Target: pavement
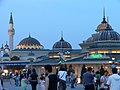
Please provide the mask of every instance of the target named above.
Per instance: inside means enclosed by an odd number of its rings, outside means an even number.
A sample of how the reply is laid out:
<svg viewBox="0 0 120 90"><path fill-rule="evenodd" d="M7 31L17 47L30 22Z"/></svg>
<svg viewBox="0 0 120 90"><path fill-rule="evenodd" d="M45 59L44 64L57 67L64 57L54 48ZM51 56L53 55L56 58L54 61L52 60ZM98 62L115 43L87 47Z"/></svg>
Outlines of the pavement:
<svg viewBox="0 0 120 90"><path fill-rule="evenodd" d="M16 87L13 81L11 85L9 81L4 81L4 86L6 90L20 90L20 87ZM69 88L68 86L66 90L84 90L82 85L80 84L79 83L76 87L71 89L70 85ZM27 90L32 90L31 87L31 85L29 83L27 86ZM37 90L41 90L39 88L39 85L37 85Z"/></svg>

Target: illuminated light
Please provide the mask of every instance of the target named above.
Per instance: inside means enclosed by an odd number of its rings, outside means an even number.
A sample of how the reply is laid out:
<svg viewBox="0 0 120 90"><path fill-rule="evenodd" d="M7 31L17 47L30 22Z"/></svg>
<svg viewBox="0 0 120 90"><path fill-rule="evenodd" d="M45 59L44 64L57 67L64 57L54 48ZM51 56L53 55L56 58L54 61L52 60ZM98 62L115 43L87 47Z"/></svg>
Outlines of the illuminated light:
<svg viewBox="0 0 120 90"><path fill-rule="evenodd" d="M44 69L44 67L41 68Z"/></svg>
<svg viewBox="0 0 120 90"><path fill-rule="evenodd" d="M55 68L58 69L58 67Z"/></svg>
<svg viewBox="0 0 120 90"><path fill-rule="evenodd" d="M116 68L120 68L120 67L116 67Z"/></svg>
<svg viewBox="0 0 120 90"><path fill-rule="evenodd" d="M108 50L98 50L98 53L108 53Z"/></svg>
<svg viewBox="0 0 120 90"><path fill-rule="evenodd" d="M2 73L2 76L5 76L5 73Z"/></svg>
<svg viewBox="0 0 120 90"><path fill-rule="evenodd" d="M109 61L109 63L112 63L114 61Z"/></svg>
<svg viewBox="0 0 120 90"><path fill-rule="evenodd" d="M112 53L116 53L116 51L112 51Z"/></svg>
<svg viewBox="0 0 120 90"><path fill-rule="evenodd" d="M102 54L91 54L91 56L90 54L91 58L102 58Z"/></svg>
<svg viewBox="0 0 120 90"><path fill-rule="evenodd" d="M96 51L91 51L90 54L94 54L95 52Z"/></svg>
<svg viewBox="0 0 120 90"><path fill-rule="evenodd" d="M80 78L77 78L79 84L81 82Z"/></svg>
<svg viewBox="0 0 120 90"><path fill-rule="evenodd" d="M9 70L4 70L4 74L5 72L7 75L8 71Z"/></svg>
<svg viewBox="0 0 120 90"><path fill-rule="evenodd" d="M112 60L115 60L115 58L112 58Z"/></svg>
<svg viewBox="0 0 120 90"><path fill-rule="evenodd" d="M66 59L65 62L67 61Z"/></svg>
<svg viewBox="0 0 120 90"><path fill-rule="evenodd" d="M91 68L93 68L92 66Z"/></svg>
<svg viewBox="0 0 120 90"><path fill-rule="evenodd" d="M107 69L109 67L104 67Z"/></svg>
<svg viewBox="0 0 120 90"><path fill-rule="evenodd" d="M86 66L86 68L87 68L87 67Z"/></svg>

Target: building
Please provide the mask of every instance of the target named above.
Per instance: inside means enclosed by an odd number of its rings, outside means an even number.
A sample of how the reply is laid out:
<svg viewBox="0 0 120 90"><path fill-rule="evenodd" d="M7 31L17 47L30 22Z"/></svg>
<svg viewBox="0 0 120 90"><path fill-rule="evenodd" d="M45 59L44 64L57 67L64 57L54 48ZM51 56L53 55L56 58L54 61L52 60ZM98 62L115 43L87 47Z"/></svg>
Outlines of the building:
<svg viewBox="0 0 120 90"><path fill-rule="evenodd" d="M64 39L62 34L60 40L54 43L52 49L45 49L43 45L36 39L34 38L30 35L22 40L20 42L16 47L17 48L13 49L14 41L15 30L13 26L13 22L12 13L10 17L10 18L8 34L9 36L9 45L7 45L7 41L5 46L3 45L2 44L1 51L1 59L0 66L1 64L2 68L7 69L12 72L17 72L22 69L25 68L29 68L33 67L36 68L39 75L43 73L44 73L44 65L49 64L53 65L53 68L54 72L57 72L59 65L59 63L62 63L67 65L67 67L72 64L72 65L75 70L76 76L77 74L80 78L81 68L84 63L88 68L88 66L92 67L96 72L100 67L102 64L106 70L110 71L109 66L110 68L110 63L115 62L117 62L117 65L120 70L119 64L120 54L120 34L115 31L106 19L105 14L105 10L103 13L103 18L102 22L98 25L95 33L91 35L88 39L79 44L81 48L82 49L73 49L70 43L65 40Z"/></svg>

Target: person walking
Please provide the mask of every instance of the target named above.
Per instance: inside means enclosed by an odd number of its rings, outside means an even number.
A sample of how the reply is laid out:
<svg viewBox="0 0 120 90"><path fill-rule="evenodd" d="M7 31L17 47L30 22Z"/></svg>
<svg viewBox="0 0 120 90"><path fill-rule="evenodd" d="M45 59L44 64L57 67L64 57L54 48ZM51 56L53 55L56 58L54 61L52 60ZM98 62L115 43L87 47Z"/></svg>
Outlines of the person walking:
<svg viewBox="0 0 120 90"><path fill-rule="evenodd" d="M20 79L18 72L16 72L15 79L15 85L18 86L19 86L19 77Z"/></svg>
<svg viewBox="0 0 120 90"><path fill-rule="evenodd" d="M75 88L75 71L73 69L70 75L71 77L71 88Z"/></svg>
<svg viewBox="0 0 120 90"><path fill-rule="evenodd" d="M67 72L64 66L65 65L60 65L60 69L58 73L59 83L58 90L66 90L66 84Z"/></svg>
<svg viewBox="0 0 120 90"><path fill-rule="evenodd" d="M46 75L45 82L46 82L45 84L46 86L45 85L46 90L57 90L57 83L58 79L56 74L52 73L52 66L50 65L45 65L45 69L46 73L47 77Z"/></svg>
<svg viewBox="0 0 120 90"><path fill-rule="evenodd" d="M45 76L44 78L43 73L40 78L40 90L45 90Z"/></svg>
<svg viewBox="0 0 120 90"><path fill-rule="evenodd" d="M92 68L90 67L88 67L87 72L83 74L83 84L85 88L85 90L95 90L94 79L94 77L92 73L91 75Z"/></svg>
<svg viewBox="0 0 120 90"><path fill-rule="evenodd" d="M112 68L112 73L114 73L110 76L109 77L107 83L107 84L110 88L110 90L120 90L120 77L117 72L117 68Z"/></svg>
<svg viewBox="0 0 120 90"><path fill-rule="evenodd" d="M34 70L33 68L32 73L29 78L30 83L32 87L32 90L36 90L36 87L38 83L38 76L35 69Z"/></svg>
<svg viewBox="0 0 120 90"><path fill-rule="evenodd" d="M104 70L105 72L103 65L101 65L100 71L100 75L103 76L104 74Z"/></svg>
<svg viewBox="0 0 120 90"><path fill-rule="evenodd" d="M106 85L107 82L109 77L108 75L108 71L105 71L104 74L100 79L101 85L100 90L107 90L108 88Z"/></svg>
<svg viewBox="0 0 120 90"><path fill-rule="evenodd" d="M82 80L84 72L85 74L87 70L86 67L86 66L87 65L83 64L81 72L81 78L80 76L81 81L81 85L82 83L83 80Z"/></svg>
<svg viewBox="0 0 120 90"><path fill-rule="evenodd" d="M27 82L27 78L26 80L25 76L22 75L21 78L21 90L26 90Z"/></svg>
<svg viewBox="0 0 120 90"><path fill-rule="evenodd" d="M0 90L4 90L4 86L3 82L2 71L0 66Z"/></svg>
<svg viewBox="0 0 120 90"><path fill-rule="evenodd" d="M117 66L113 61L112 64L110 66L110 71L112 74L112 69L117 67Z"/></svg>
<svg viewBox="0 0 120 90"><path fill-rule="evenodd" d="M11 71L9 75L10 79L10 84L12 84L13 78L12 72Z"/></svg>
<svg viewBox="0 0 120 90"><path fill-rule="evenodd" d="M95 82L96 86L96 90L98 90L98 89L100 86L100 78L101 78L99 70L98 72L97 70L95 75L96 79L96 84Z"/></svg>

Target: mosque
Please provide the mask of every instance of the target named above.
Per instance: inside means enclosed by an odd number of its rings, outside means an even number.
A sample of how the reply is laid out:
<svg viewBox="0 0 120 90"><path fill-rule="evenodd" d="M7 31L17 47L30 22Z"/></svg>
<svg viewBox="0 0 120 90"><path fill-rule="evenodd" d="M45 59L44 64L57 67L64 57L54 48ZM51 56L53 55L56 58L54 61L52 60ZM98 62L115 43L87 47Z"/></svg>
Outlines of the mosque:
<svg viewBox="0 0 120 90"><path fill-rule="evenodd" d="M81 43L78 45L82 48L80 49L73 49L70 43L65 40L63 36L64 35L61 35L60 40L54 43L52 49L45 49L43 45L35 38L30 35L22 40L20 42L16 47L17 48L13 48L14 46L14 38L15 32L13 20L12 13L11 13L10 17L8 33L9 39L9 46L7 43L1 47L0 51L1 55L1 60L0 64L4 70L9 70L5 73L12 71L10 72L16 72L24 68L30 68L30 66L36 68L37 71L39 75L45 72L44 67L44 65L49 64L53 65L53 72L56 72L59 66L59 63L62 63L68 65L66 66L72 65L75 70L76 76L77 74L79 78L80 76L82 64L86 64L86 67L90 66L90 67L94 68L95 71L97 71L102 64L106 70L110 71L110 64L113 62L117 63L117 68L120 69L120 63L119 65L120 59L120 34L115 31L106 19L105 14L105 9L103 12L103 19L102 21L97 27L94 34L93 34L86 40L85 40Z"/></svg>

